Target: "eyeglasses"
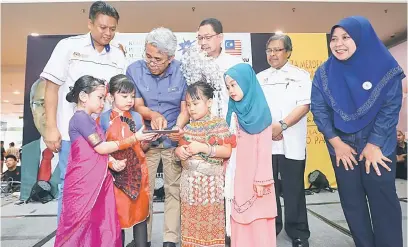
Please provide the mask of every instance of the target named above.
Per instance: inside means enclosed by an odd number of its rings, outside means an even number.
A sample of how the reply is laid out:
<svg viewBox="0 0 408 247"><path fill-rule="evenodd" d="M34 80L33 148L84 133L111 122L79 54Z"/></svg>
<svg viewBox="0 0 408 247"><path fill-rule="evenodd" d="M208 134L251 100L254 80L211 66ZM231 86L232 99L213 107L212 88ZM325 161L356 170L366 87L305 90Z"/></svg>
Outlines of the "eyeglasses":
<svg viewBox="0 0 408 247"><path fill-rule="evenodd" d="M39 99L41 100L33 101L31 104L34 111L37 109L41 108L45 108L44 107L45 104L44 99Z"/></svg>
<svg viewBox="0 0 408 247"><path fill-rule="evenodd" d="M207 41L209 41L215 36L219 34L213 34L215 35L201 36L197 36L197 40L200 41L202 41L204 39Z"/></svg>
<svg viewBox="0 0 408 247"><path fill-rule="evenodd" d="M156 66L160 66L164 64L169 60L168 58L163 60L163 59L153 57L149 57L145 54L147 53L143 53L142 57L147 64L151 64L151 63Z"/></svg>
<svg viewBox="0 0 408 247"><path fill-rule="evenodd" d="M284 48L274 48L272 49L266 49L266 51L265 51L267 55L273 54L272 53L272 51L275 55L276 54L286 49Z"/></svg>

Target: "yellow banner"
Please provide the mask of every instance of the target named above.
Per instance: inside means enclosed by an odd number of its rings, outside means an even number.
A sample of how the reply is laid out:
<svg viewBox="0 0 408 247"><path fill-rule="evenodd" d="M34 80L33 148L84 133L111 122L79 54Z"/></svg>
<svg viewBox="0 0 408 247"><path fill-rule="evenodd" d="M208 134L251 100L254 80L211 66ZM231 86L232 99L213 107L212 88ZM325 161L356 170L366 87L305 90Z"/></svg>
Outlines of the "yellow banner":
<svg viewBox="0 0 408 247"><path fill-rule="evenodd" d="M326 34L316 34L288 33L292 41L293 51L289 60L292 64L309 72L312 80L316 70L328 57L327 37ZM331 187L337 187L334 173L323 135L318 130L313 120L313 116L310 111L307 116L307 122L308 126L306 162L306 167L304 176L305 178L305 188L309 187L308 177L309 173L315 170L319 170L326 175Z"/></svg>

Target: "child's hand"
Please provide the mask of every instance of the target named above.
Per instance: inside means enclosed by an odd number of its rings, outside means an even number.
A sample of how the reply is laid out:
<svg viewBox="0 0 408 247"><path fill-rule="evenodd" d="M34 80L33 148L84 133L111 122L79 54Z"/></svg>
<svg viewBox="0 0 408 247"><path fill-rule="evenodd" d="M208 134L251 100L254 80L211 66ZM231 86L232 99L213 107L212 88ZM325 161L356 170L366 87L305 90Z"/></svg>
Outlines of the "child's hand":
<svg viewBox="0 0 408 247"><path fill-rule="evenodd" d="M176 133L172 133L167 136L173 141L176 142L178 142L183 135L184 133L183 129L181 129L177 126L175 126L171 129L174 130L178 130L178 132Z"/></svg>
<svg viewBox="0 0 408 247"><path fill-rule="evenodd" d="M201 152L203 153L207 153L209 151L207 145L196 141L193 141L188 145L186 150L192 155L193 155L197 154Z"/></svg>
<svg viewBox="0 0 408 247"><path fill-rule="evenodd" d="M191 155L187 150L188 146L187 145L184 145L177 147L175 151L176 156L180 158L179 159L184 161L188 159Z"/></svg>
<svg viewBox="0 0 408 247"><path fill-rule="evenodd" d="M138 141L142 141L151 140L158 134L154 133L143 133L144 129L145 131L145 126L143 125L141 129L140 127L140 130L135 133L135 136Z"/></svg>
<svg viewBox="0 0 408 247"><path fill-rule="evenodd" d="M254 189L258 197L262 197L263 196L264 186L260 185L254 185Z"/></svg>
<svg viewBox="0 0 408 247"><path fill-rule="evenodd" d="M112 165L112 169L117 172L119 172L123 170L126 166L126 163L127 159L123 159L125 160L114 160Z"/></svg>

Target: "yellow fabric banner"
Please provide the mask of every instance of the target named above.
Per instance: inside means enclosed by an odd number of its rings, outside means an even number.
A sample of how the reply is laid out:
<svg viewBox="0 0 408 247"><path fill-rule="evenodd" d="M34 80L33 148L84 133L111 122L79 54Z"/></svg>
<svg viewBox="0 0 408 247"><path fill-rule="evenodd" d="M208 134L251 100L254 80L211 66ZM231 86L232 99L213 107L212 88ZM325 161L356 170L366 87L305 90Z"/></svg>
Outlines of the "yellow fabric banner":
<svg viewBox="0 0 408 247"><path fill-rule="evenodd" d="M288 34L292 41L293 51L289 60L292 64L309 72L312 80L316 70L328 57L327 36L326 34L290 33ZM329 154L322 134L318 130L313 120L313 116L310 111L307 116L308 133L307 138L306 167L304 176L305 178L305 188L309 187L308 177L309 173L315 170L319 170L325 174L331 186L335 188L337 187L334 171L331 163Z"/></svg>

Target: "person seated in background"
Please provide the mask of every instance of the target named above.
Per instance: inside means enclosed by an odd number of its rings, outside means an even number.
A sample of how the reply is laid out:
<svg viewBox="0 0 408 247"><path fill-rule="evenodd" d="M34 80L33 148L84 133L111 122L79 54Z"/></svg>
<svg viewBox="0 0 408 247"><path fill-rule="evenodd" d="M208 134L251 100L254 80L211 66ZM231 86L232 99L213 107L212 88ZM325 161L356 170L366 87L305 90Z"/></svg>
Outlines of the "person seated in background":
<svg viewBox="0 0 408 247"><path fill-rule="evenodd" d="M5 158L6 164L8 169L3 174L1 180L4 181L16 181L20 182L21 180L21 167L19 166L17 166L17 157L14 155L7 155Z"/></svg>
<svg viewBox="0 0 408 247"><path fill-rule="evenodd" d="M20 157L19 156L19 149L15 147L15 143L13 142L12 141L9 145L9 147L6 152L6 156L11 155L15 156L17 160L18 163Z"/></svg>
<svg viewBox="0 0 408 247"><path fill-rule="evenodd" d="M405 137L404 133L400 130L398 130L397 133L397 139L396 154L397 158L396 173L396 178L404 179L407 180L407 142L405 141Z"/></svg>

